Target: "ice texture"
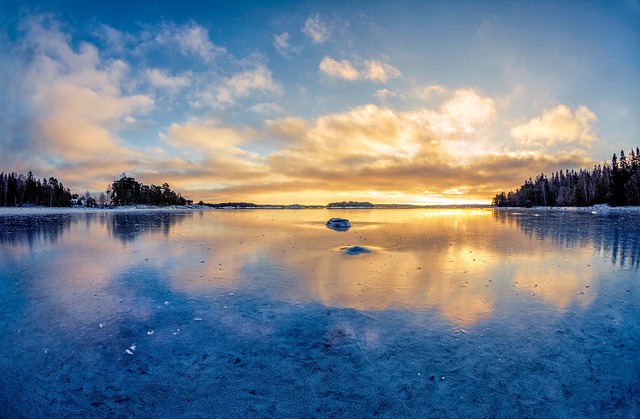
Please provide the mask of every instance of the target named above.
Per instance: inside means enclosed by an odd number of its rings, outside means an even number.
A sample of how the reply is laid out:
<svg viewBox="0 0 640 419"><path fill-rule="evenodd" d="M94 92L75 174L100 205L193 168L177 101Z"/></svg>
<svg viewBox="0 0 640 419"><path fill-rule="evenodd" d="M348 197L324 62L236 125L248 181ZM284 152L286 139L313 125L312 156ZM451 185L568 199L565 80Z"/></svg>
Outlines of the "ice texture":
<svg viewBox="0 0 640 419"><path fill-rule="evenodd" d="M0 217L0 417L141 417L638 417L640 413L640 315L638 279L640 264L640 228L637 213L610 213L598 216L589 212L532 210L344 210L355 226L339 235L325 227L328 210L274 211L148 211L27 214L18 212ZM373 252L351 257L343 251L360 247Z"/></svg>

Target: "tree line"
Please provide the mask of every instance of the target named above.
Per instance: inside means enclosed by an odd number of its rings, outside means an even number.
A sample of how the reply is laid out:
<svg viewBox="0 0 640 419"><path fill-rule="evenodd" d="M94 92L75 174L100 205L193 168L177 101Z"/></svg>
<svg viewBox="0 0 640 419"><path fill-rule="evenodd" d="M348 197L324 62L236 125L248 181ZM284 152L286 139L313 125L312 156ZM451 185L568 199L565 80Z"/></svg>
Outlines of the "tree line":
<svg viewBox="0 0 640 419"><path fill-rule="evenodd" d="M610 166L606 163L602 165L594 166L593 170L581 169L579 171L569 170L555 172L548 178L543 172L534 179L530 178L514 192L500 193L493 198L492 205L500 207L562 206L589 206L599 204L608 204L612 206L640 206L640 148L636 147L635 151L632 149L628 158L622 150L619 158L614 152Z"/></svg>
<svg viewBox="0 0 640 419"><path fill-rule="evenodd" d="M64 187L65 186L54 177L40 179L36 179L30 170L26 175L13 172L9 173L0 172L0 206L34 206L57 207L67 207L71 205L71 201L72 195L69 189Z"/></svg>
<svg viewBox="0 0 640 419"><path fill-rule="evenodd" d="M338 202L332 202L328 204L327 203L327 208L375 208L374 204L373 204L369 202L349 201L342 201Z"/></svg>
<svg viewBox="0 0 640 419"><path fill-rule="evenodd" d="M63 207L75 205L83 205L89 207L111 205L115 206L141 204L161 206L174 205L184 205L193 203L171 189L166 182L161 186L143 184L124 174L107 187L106 194L102 191L97 201L87 191L83 197L73 193L54 177L37 179L30 170L26 175L13 172L9 173L0 172L0 206L9 207L26 206Z"/></svg>
<svg viewBox="0 0 640 419"><path fill-rule="evenodd" d="M190 204L193 202L186 199L179 193L174 192L167 183L163 183L162 186L152 185L146 185L123 173L120 178L116 180L110 185L106 191L112 205L118 206L125 205L133 205L137 204L163 206L172 205L185 205Z"/></svg>

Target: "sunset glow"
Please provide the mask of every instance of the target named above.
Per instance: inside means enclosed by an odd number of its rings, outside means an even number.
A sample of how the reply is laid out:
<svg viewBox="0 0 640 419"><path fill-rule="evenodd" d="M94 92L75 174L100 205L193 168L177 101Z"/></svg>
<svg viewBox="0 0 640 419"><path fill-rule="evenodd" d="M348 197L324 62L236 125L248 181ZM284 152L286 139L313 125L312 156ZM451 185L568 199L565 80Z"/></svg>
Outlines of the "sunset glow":
<svg viewBox="0 0 640 419"><path fill-rule="evenodd" d="M447 6L447 2L234 2L130 4L118 1L105 6L59 0L45 3L0 2L0 171L32 172L37 177L54 175L75 192L98 194L123 172L147 184L167 183L193 201L322 204L338 200L360 200L378 203L437 204L488 204L497 192L516 188L528 177L563 169L589 168L611 158L611 151L636 147L640 131L640 3L636 0L582 4L547 2L465 2Z"/></svg>

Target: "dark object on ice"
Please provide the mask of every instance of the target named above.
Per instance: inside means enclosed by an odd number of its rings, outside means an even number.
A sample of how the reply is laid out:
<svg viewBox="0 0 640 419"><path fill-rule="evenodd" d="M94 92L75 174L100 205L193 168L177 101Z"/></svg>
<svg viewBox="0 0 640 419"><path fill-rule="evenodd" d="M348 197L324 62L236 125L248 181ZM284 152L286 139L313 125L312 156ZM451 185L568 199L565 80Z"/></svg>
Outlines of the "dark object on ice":
<svg viewBox="0 0 640 419"><path fill-rule="evenodd" d="M328 222L327 220L326 226L331 229L338 231L347 231L351 226L349 220L341 218L331 218Z"/></svg>
<svg viewBox="0 0 640 419"><path fill-rule="evenodd" d="M345 255L357 255L365 253L369 253L373 252L369 249L364 247L358 246L355 246L347 248L342 248L345 249Z"/></svg>

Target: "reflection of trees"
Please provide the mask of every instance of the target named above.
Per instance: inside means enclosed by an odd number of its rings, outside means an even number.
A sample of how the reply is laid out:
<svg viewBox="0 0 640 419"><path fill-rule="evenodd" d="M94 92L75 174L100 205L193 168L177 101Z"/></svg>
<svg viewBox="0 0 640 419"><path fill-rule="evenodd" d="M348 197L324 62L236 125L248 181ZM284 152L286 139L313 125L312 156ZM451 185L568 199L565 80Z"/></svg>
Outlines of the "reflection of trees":
<svg viewBox="0 0 640 419"><path fill-rule="evenodd" d="M70 227L73 219L70 215L58 214L57 215L11 216L0 217L0 244L11 246L15 246L27 244L31 247L39 242L48 243L55 243Z"/></svg>
<svg viewBox="0 0 640 419"><path fill-rule="evenodd" d="M571 214L565 214L557 212L547 212L535 213L529 210L525 212L494 211L494 218L502 223L510 224L515 223L524 233L528 237L542 241L551 240L554 245L568 248L572 248L591 243L594 248L606 254L610 255L612 263L619 264L622 268L628 265L635 270L640 270L640 226L637 222L637 215L625 214L604 217L581 213Z"/></svg>
<svg viewBox="0 0 640 419"><path fill-rule="evenodd" d="M160 233L167 236L173 226L183 221L185 217L191 217L194 215L190 212L179 213L173 212L162 212L140 213L133 212L131 213L114 213L108 218L109 230L113 236L117 238L124 243L135 240L139 235L143 234Z"/></svg>
<svg viewBox="0 0 640 419"><path fill-rule="evenodd" d="M71 226L81 221L86 221L87 225L98 222L102 223L106 222L112 235L125 243L136 239L140 234L157 233L168 235L172 226L182 221L186 216L192 216L192 213L158 212L148 213L97 213L75 214L53 214L41 215L7 216L0 217L0 244L10 246L27 245L31 247L40 244L49 244L57 242L65 232L69 232Z"/></svg>

